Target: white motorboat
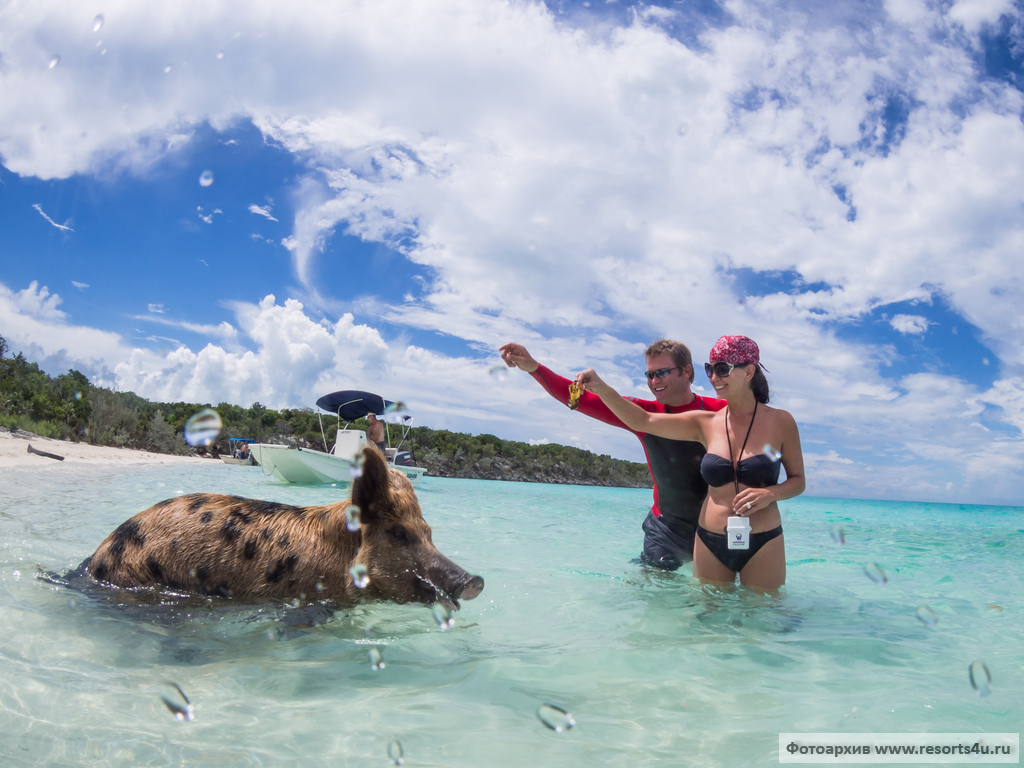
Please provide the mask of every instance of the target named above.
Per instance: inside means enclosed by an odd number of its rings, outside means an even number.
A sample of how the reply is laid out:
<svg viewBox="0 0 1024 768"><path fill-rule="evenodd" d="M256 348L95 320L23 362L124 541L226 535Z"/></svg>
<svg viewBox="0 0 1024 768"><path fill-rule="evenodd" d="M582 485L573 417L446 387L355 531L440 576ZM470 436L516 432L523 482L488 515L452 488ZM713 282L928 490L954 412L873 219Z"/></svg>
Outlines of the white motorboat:
<svg viewBox="0 0 1024 768"><path fill-rule="evenodd" d="M387 443L384 453L389 465L404 474L417 487L427 470L413 465L410 452L400 450L412 424L412 417L396 409L394 404L370 393L358 391L339 391L320 398L316 404L322 409L337 415L339 427L333 447L324 451L286 445L254 443L249 445L250 453L266 473L282 481L299 484L348 483L358 475L360 470L354 459L360 457L368 442L365 430L347 429L351 421L371 414L383 416ZM401 439L396 447L390 447L390 427L393 423L401 428ZM342 420L346 421L345 428L340 427Z"/></svg>

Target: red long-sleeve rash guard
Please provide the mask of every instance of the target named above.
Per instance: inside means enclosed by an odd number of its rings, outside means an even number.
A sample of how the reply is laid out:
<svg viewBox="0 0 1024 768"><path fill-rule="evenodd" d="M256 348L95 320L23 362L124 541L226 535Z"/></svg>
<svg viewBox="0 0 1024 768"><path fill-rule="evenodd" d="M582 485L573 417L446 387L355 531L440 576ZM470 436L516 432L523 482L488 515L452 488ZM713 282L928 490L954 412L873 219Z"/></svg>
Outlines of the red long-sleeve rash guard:
<svg viewBox="0 0 1024 768"><path fill-rule="evenodd" d="M641 441L654 485L654 503L650 511L674 529L691 532L696 530L700 512L708 487L700 474L700 463L707 450L699 442L673 440L635 431L626 425L593 393L582 392L577 409L582 413L610 425L631 431ZM718 411L725 407L726 401L695 395L695 399L687 405L676 407L667 407L656 401L629 397L630 401L649 412L658 413L680 413L693 410ZM541 365L531 375L557 400L565 405L568 401L570 381Z"/></svg>

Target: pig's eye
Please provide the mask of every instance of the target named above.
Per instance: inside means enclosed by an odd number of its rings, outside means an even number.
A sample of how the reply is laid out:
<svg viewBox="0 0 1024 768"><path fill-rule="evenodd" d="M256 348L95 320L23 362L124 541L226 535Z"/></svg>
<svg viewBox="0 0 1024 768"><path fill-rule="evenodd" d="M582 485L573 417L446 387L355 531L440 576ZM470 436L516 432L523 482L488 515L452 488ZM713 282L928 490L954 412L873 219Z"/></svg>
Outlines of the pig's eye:
<svg viewBox="0 0 1024 768"><path fill-rule="evenodd" d="M397 527L395 528L388 529L387 534L392 543L397 546L409 546L409 537L407 531L403 528Z"/></svg>

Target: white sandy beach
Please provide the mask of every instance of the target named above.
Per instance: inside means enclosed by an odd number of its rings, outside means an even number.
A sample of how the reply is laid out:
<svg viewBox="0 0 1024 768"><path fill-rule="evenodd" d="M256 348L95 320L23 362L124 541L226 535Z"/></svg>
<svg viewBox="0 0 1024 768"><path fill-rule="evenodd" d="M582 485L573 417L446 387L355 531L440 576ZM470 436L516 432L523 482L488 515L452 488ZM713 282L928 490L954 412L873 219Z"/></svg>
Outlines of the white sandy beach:
<svg viewBox="0 0 1024 768"><path fill-rule="evenodd" d="M0 430L0 469L9 468L29 469L36 468L51 468L70 465L141 465L195 463L213 460L187 456L177 456L144 451L78 443L35 436L30 437ZM64 461L28 453L28 445L39 451L64 457Z"/></svg>

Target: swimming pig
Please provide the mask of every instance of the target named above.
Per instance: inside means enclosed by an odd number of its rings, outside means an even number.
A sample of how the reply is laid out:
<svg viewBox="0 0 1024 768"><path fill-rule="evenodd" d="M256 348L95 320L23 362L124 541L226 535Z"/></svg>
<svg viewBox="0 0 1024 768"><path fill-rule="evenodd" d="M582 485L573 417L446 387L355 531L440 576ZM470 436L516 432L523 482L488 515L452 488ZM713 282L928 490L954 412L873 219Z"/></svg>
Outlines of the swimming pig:
<svg viewBox="0 0 1024 768"><path fill-rule="evenodd" d="M193 494L162 501L120 525L78 569L97 580L121 587L164 586L174 590L244 599L279 598L329 599L350 603L365 598L408 602L441 603L458 608L458 599L473 599L483 590L483 579L463 571L435 548L410 481L398 471L390 468L376 447L365 448L362 475L353 482L352 499L325 506L300 507L223 495ZM350 568L363 565L370 581L363 589L354 584ZM355 532L348 529L346 513L353 503L359 508L361 523Z"/></svg>

